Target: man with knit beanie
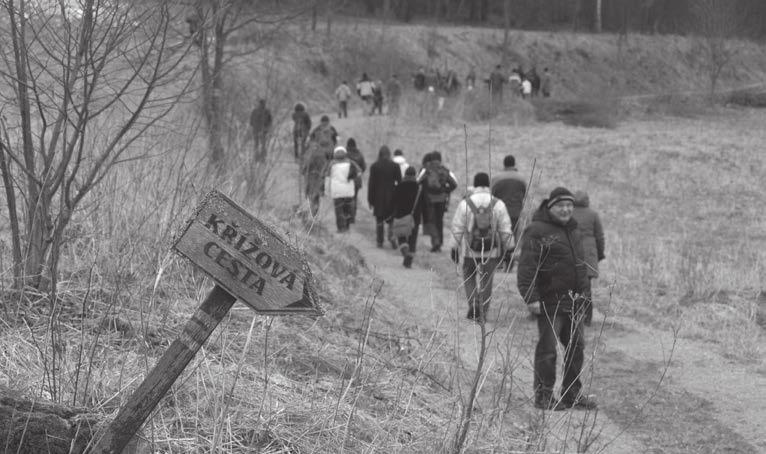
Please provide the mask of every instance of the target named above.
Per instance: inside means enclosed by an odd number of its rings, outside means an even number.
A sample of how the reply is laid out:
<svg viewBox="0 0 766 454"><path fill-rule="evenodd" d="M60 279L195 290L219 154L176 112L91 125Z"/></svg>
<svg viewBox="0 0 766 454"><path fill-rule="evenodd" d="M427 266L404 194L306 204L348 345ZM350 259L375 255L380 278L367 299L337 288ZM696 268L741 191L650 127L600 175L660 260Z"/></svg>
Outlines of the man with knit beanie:
<svg viewBox="0 0 766 454"><path fill-rule="evenodd" d="M473 192L462 200L458 205L452 223L451 259L457 264L463 258L463 283L468 301L469 308L467 318L483 323L490 305L493 279L496 268L506 249L513 247L513 238L510 218L503 201L491 195L489 187L490 179L486 173L480 172L475 175L473 182Z"/></svg>
<svg viewBox="0 0 766 454"><path fill-rule="evenodd" d="M596 402L582 393L581 373L584 359L584 343L581 311L577 309L586 304L588 284L583 256L583 248L576 221L572 217L574 206L574 195L564 187L556 187L533 215L532 222L525 230L520 241L521 251L517 274L517 285L530 313L536 316L539 336L535 352L534 373L535 407L546 410L561 410L569 408L584 409L596 408ZM565 347L561 399L556 401L553 390L556 376L557 341Z"/></svg>

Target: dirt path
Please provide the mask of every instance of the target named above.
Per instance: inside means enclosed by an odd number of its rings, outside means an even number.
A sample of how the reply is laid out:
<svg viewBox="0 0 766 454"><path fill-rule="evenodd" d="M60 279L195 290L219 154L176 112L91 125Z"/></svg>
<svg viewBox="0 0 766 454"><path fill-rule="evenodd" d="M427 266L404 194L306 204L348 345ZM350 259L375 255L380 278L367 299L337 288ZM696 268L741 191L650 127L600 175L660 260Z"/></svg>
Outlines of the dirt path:
<svg viewBox="0 0 766 454"><path fill-rule="evenodd" d="M606 326L589 329L586 355L590 358L584 372L586 385L597 395L600 405L599 412L539 412L531 404L532 360L537 329L524 318L525 313L515 287L515 275L497 274L490 322L489 349L474 414L473 434L480 437L469 441L479 453L482 440L487 450L502 444L492 444L505 433L524 440L531 452L601 452L607 453L766 452L766 442L761 425L766 418L766 378L762 372L725 360L709 344L676 337L673 333L657 331L632 320L609 317ZM401 304L401 317L443 337L445 352L454 362L447 366L455 382L453 392L457 401L464 402L478 363L481 335L478 325L465 319L466 306L457 270L446 255L424 252L428 238L421 238L415 265L410 271L402 267L400 255L389 248L377 249L374 243L374 221L366 205L365 187L359 195L360 208L357 223L350 234L338 235L338 239L359 248L369 267L384 281L383 296ZM370 143L396 143L395 126L386 118L361 116L359 112L350 112L351 119L333 120L344 141L347 137L364 138ZM335 226L329 200L323 199L319 218L330 230ZM373 146L362 147L369 165L375 158Z"/></svg>

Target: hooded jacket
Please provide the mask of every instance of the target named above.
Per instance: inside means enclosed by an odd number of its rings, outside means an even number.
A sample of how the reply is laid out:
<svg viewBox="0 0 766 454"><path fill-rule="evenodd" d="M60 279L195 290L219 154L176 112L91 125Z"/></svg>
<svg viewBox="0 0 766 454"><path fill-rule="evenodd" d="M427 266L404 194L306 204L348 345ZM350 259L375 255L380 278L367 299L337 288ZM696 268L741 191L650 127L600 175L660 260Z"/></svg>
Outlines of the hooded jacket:
<svg viewBox="0 0 766 454"><path fill-rule="evenodd" d="M589 207L589 197L587 193L583 191L579 191L574 194L575 198L573 216L577 223L582 239L584 258L586 265L586 273L589 278L598 278L599 274L598 267L598 262L605 258L604 252L605 244L604 233L600 219L597 213Z"/></svg>
<svg viewBox="0 0 766 454"><path fill-rule="evenodd" d="M325 183L325 187L328 191L329 195L332 199L347 198L353 197L355 193L354 181L357 171L357 166L345 157L340 159L336 159L331 162L328 169Z"/></svg>
<svg viewBox="0 0 766 454"><path fill-rule="evenodd" d="M570 294L583 294L588 287L581 239L576 222L572 217L564 226L555 220L546 207L547 199L534 214L530 225L525 229L520 242L521 250L517 274L517 285L520 293L527 304L540 301L548 314L564 311L571 311L573 307L573 299Z"/></svg>
<svg viewBox="0 0 766 454"><path fill-rule="evenodd" d="M379 154L378 160L371 165L369 170L368 189L368 202L373 209L374 216L379 219L388 219L392 217L393 211L393 195L395 186L400 182L402 178L399 166L392 161L390 155L390 150L386 147L381 147Z"/></svg>

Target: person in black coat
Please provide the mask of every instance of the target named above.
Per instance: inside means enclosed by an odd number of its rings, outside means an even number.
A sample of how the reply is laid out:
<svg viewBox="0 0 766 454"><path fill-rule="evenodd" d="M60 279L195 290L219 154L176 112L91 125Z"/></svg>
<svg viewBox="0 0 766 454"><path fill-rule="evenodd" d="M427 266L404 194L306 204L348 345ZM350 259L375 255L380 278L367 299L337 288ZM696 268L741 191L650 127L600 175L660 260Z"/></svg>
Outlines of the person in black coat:
<svg viewBox="0 0 766 454"><path fill-rule="evenodd" d="M347 157L358 166L358 175L355 181L355 192L352 204L350 223L355 223L357 210L357 199L358 193L362 186L362 176L367 168L365 160L361 152L358 148L354 138L349 138L346 143Z"/></svg>
<svg viewBox="0 0 766 454"><path fill-rule="evenodd" d="M574 206L574 196L568 189L560 187L553 190L534 215L531 223L524 231L521 241L521 253L517 274L517 285L530 313L537 317L539 337L535 351L534 376L535 406L541 409L562 409L569 408L592 409L596 407L596 402L582 393L581 373L584 361L583 310L588 304L588 287L581 236L577 228L577 223L572 217ZM557 403L552 393L556 378L557 342L564 346L564 357L561 399Z"/></svg>
<svg viewBox="0 0 766 454"><path fill-rule="evenodd" d="M396 244L393 238L391 230L391 225L393 221L393 197L394 189L401 180L401 174L399 166L392 161L391 150L385 145L379 149L378 160L370 166L370 173L368 183L368 202L376 219L376 241L378 247L383 247L385 235L385 224L388 224L388 238L394 248Z"/></svg>
<svg viewBox="0 0 766 454"><path fill-rule="evenodd" d="M416 169L410 165L405 172L403 180L395 187L393 197L393 215L394 219L400 219L408 215L412 215L414 219L414 225L409 235L399 236L396 238L400 250L404 258L403 264L406 268L410 268L412 263L416 247L418 231L420 222L420 209L422 194L420 187L416 179Z"/></svg>

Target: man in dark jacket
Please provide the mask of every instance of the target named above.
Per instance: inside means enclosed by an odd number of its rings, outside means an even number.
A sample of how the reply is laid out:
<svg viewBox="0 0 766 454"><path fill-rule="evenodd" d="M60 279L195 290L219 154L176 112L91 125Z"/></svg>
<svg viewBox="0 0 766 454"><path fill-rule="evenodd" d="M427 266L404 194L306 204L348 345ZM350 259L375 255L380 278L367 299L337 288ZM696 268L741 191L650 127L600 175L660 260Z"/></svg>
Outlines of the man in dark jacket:
<svg viewBox="0 0 766 454"><path fill-rule="evenodd" d="M361 152L358 148L354 138L349 138L346 143L347 157L356 164L358 171L358 175L355 180L355 192L352 204L350 223L355 223L357 210L357 199L358 193L362 186L363 174L367 169L366 162Z"/></svg>
<svg viewBox="0 0 766 454"><path fill-rule="evenodd" d="M305 106L301 103L297 103L294 108L294 111L292 115L293 125L294 153L296 160L301 160L306 152L306 144L312 124L310 115L306 111Z"/></svg>
<svg viewBox="0 0 766 454"><path fill-rule="evenodd" d="M379 150L378 160L370 166L370 173L368 183L368 202L376 219L376 241L378 247L383 247L383 243L385 238L385 224L388 224L388 238L392 246L396 249L396 244L392 235L391 229L391 225L393 221L393 194L395 186L400 182L402 178L399 166L392 161L391 152L388 146L384 145Z"/></svg>
<svg viewBox="0 0 766 454"><path fill-rule="evenodd" d="M431 225L430 230L432 248L430 252L440 252L443 244L443 218L448 206L450 194L458 185L456 176L442 164L442 157L440 151L433 151L424 167L419 173L417 182L422 185L425 203L425 207L428 211L426 217Z"/></svg>
<svg viewBox="0 0 766 454"><path fill-rule="evenodd" d="M503 160L504 167L503 171L493 175L491 182L491 192L493 196L498 198L503 201L505 205L511 220L514 238L518 237L517 227L526 194L527 185L524 179L515 167L515 158L511 155L507 155ZM509 271L512 265L513 249L505 251L505 255L502 260L503 264L501 268Z"/></svg>
<svg viewBox="0 0 766 454"><path fill-rule="evenodd" d="M251 112L250 123L252 129L254 141L255 156L256 162L261 162L265 161L267 152L266 148L268 135L271 129L273 120L271 112L266 106L264 99L260 99L257 107Z"/></svg>
<svg viewBox="0 0 766 454"><path fill-rule="evenodd" d="M560 187L553 190L534 215L532 222L524 231L521 242L522 250L517 275L518 288L530 312L537 317L539 337L535 352L534 371L535 404L537 408L558 410L567 408L592 409L596 407L596 402L582 394L580 376L584 359L584 345L581 308L586 302L587 279L583 259L583 249L576 222L572 217L574 198L571 192L565 188ZM553 393L556 374L556 346L557 338L563 345L565 350L561 400L556 402Z"/></svg>

